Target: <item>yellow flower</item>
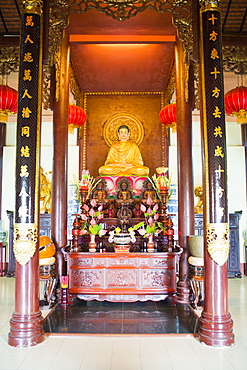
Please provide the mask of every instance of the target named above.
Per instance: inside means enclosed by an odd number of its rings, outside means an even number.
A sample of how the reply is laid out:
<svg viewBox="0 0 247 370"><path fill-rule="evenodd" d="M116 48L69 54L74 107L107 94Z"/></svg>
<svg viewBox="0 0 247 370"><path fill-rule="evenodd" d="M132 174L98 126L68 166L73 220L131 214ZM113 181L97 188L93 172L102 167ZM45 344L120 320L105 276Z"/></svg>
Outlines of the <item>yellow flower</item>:
<svg viewBox="0 0 247 370"><path fill-rule="evenodd" d="M121 230L118 226L115 230L115 231L117 234L121 232Z"/></svg>

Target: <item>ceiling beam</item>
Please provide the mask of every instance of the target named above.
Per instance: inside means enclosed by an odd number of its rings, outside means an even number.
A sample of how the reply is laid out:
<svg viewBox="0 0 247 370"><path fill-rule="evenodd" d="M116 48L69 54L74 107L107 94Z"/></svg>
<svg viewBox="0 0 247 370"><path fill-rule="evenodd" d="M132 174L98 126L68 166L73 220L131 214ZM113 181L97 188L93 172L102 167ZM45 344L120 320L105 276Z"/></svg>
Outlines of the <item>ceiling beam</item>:
<svg viewBox="0 0 247 370"><path fill-rule="evenodd" d="M164 43L175 42L176 38L175 36L151 35L83 35L77 34L79 35L70 35L70 42L93 43L146 43Z"/></svg>
<svg viewBox="0 0 247 370"><path fill-rule="evenodd" d="M222 41L224 46L247 46L247 34L243 34L243 33L241 34L223 34Z"/></svg>
<svg viewBox="0 0 247 370"><path fill-rule="evenodd" d="M19 46L19 36L0 36L0 43L1 47L10 47Z"/></svg>

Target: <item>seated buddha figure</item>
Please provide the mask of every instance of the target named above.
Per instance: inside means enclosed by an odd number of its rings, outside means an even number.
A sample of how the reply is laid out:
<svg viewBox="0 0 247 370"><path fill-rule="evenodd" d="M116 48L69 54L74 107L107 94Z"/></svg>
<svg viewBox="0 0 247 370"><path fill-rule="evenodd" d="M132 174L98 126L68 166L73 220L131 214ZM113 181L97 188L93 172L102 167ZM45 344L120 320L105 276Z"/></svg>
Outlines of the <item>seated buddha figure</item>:
<svg viewBox="0 0 247 370"><path fill-rule="evenodd" d="M117 191L117 203L132 203L133 201L132 197L132 193L130 189L129 188L129 184L127 179L124 178L119 181L119 188Z"/></svg>
<svg viewBox="0 0 247 370"><path fill-rule="evenodd" d="M101 180L97 185L94 191L93 190L92 198L97 200L100 203L105 203L107 198L107 192L105 188L106 188L106 183Z"/></svg>
<svg viewBox="0 0 247 370"><path fill-rule="evenodd" d="M147 201L148 198L151 198L153 202L158 202L157 195L155 189L153 187L152 183L147 179L145 179L143 183L144 190L143 191L141 195L141 199L142 197L143 201Z"/></svg>
<svg viewBox="0 0 247 370"><path fill-rule="evenodd" d="M130 134L130 128L126 125L121 125L118 129L118 141L112 143L106 160L104 165L99 168L99 172L100 176L133 176L144 177L148 176L149 172L148 167L144 166L141 154L137 144L129 140Z"/></svg>

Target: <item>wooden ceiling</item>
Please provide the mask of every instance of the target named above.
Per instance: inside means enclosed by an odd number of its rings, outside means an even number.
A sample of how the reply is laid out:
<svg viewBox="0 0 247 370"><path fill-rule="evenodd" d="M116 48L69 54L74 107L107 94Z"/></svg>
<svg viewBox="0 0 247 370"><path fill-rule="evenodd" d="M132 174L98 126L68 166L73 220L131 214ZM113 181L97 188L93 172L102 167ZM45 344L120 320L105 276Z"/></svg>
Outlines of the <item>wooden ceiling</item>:
<svg viewBox="0 0 247 370"><path fill-rule="evenodd" d="M66 31L69 35L71 44L71 59L82 91L88 92L93 91L161 91L165 90L174 57L174 44L177 31L172 22L172 16L169 11L162 14L149 9L127 20L121 22L105 15L95 10L90 10L84 13L78 14L74 12L70 14L69 24ZM247 7L246 0L221 0L223 43L230 45L247 45ZM1 0L0 19L0 45L14 45L18 40L20 32L20 16L21 0Z"/></svg>

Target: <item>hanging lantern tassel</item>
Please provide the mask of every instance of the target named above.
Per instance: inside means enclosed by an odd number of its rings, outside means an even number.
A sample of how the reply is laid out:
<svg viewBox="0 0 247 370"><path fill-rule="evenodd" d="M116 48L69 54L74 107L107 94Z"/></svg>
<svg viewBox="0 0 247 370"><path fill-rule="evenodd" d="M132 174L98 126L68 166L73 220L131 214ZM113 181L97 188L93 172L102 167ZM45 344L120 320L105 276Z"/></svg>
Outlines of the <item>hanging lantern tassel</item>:
<svg viewBox="0 0 247 370"><path fill-rule="evenodd" d="M236 116L237 118L237 123L240 124L247 124L247 87L243 86L239 86L231 90L225 94L225 99L224 97L225 105L225 111L227 115Z"/></svg>
<svg viewBox="0 0 247 370"><path fill-rule="evenodd" d="M73 133L74 128L80 128L86 121L87 117L85 111L81 108L80 107L73 104L69 104L68 117L68 129L69 133Z"/></svg>
<svg viewBox="0 0 247 370"><path fill-rule="evenodd" d="M177 131L176 130L176 103L172 103L172 104L167 105L160 111L159 116L161 123L165 125L168 129L169 128L171 127L173 132Z"/></svg>
<svg viewBox="0 0 247 370"><path fill-rule="evenodd" d="M8 120L8 115L15 114L17 113L17 109L18 93L15 89L12 88L7 85L0 85L0 122L6 123Z"/></svg>

